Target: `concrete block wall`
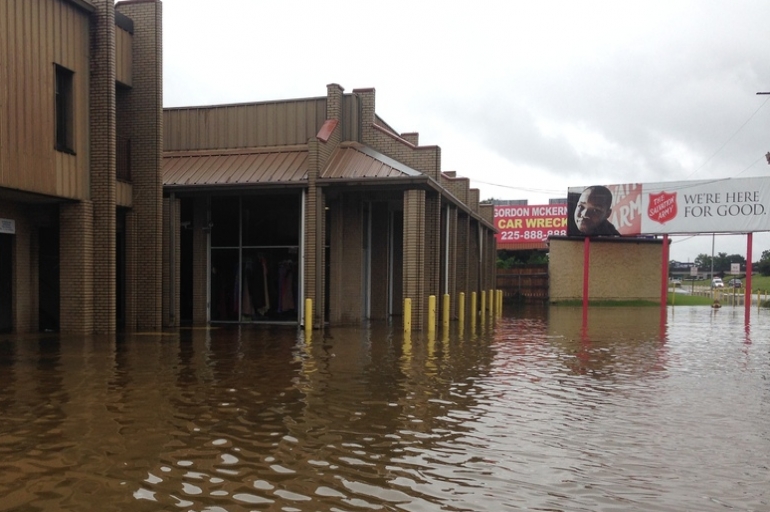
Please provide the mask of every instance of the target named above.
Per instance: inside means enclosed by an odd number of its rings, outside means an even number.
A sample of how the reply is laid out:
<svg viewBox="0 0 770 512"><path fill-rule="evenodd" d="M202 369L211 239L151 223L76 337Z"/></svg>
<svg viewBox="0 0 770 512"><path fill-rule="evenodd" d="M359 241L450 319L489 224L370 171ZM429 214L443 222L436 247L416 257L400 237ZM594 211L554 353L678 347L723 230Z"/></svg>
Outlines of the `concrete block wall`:
<svg viewBox="0 0 770 512"><path fill-rule="evenodd" d="M604 238L590 240L589 271L589 300L645 300L660 303L660 283L662 252L662 242L657 240L646 240L632 241L628 239ZM554 302L570 300L582 300L583 286L584 241L580 239L551 238L549 242L549 301Z"/></svg>

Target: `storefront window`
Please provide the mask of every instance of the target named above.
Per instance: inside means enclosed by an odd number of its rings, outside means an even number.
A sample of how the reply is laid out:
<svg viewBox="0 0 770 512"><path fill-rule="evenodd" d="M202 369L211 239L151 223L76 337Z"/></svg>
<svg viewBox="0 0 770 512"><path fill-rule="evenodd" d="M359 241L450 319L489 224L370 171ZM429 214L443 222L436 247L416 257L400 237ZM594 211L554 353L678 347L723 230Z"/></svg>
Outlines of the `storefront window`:
<svg viewBox="0 0 770 512"><path fill-rule="evenodd" d="M299 254L301 198L300 194L278 194L211 198L211 321L234 322L297 321L298 315Z"/></svg>

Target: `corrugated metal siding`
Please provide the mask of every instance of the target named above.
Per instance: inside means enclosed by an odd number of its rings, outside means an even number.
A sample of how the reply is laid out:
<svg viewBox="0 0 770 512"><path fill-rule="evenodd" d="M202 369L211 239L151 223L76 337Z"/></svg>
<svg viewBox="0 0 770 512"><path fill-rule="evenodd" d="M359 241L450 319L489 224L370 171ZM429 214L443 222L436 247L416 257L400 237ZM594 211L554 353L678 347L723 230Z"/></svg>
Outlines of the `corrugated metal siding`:
<svg viewBox="0 0 770 512"><path fill-rule="evenodd" d="M307 180L308 152L304 151L277 151L205 154L186 153L178 154L168 153L163 156L163 186L209 186L288 183L298 183Z"/></svg>
<svg viewBox="0 0 770 512"><path fill-rule="evenodd" d="M369 149L350 147L342 147L337 149L321 175L322 179L380 178L412 176L419 173L382 155L377 155Z"/></svg>
<svg viewBox="0 0 770 512"><path fill-rule="evenodd" d="M342 140L361 142L360 138L359 123L359 113L360 103L357 96L351 94L343 96L342 107L342 126L343 130L342 135Z"/></svg>
<svg viewBox="0 0 770 512"><path fill-rule="evenodd" d="M116 39L116 80L121 83L130 87L132 86L133 64L133 54L132 50L133 38L129 32L118 27L115 27Z"/></svg>
<svg viewBox="0 0 770 512"><path fill-rule="evenodd" d="M32 1L26 0L1 0L0 5L0 107L0 181L1 186L51 195L75 198L88 198L89 133L88 128L89 46L90 29L88 13L71 3L57 0ZM54 99L55 63L73 71L74 148L76 156L54 151Z"/></svg>
<svg viewBox="0 0 770 512"><path fill-rule="evenodd" d="M304 144L318 132L326 117L326 97L296 100L206 107L172 108L164 110L164 151L188 151L210 149L248 148Z"/></svg>

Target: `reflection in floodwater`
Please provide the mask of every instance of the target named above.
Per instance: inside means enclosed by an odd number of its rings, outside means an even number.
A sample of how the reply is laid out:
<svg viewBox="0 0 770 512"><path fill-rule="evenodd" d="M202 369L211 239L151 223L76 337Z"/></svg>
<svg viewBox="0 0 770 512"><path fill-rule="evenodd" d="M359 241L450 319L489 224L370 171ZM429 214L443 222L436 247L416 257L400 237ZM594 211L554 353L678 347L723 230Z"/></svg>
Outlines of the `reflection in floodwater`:
<svg viewBox="0 0 770 512"><path fill-rule="evenodd" d="M381 326L318 330L307 344L301 332L288 328L194 329L162 334L79 337L0 338L0 510L147 510L223 511L398 510L417 511L580 510L769 510L770 410L770 318L765 310L757 313L747 333L742 310L679 307L668 312L668 325L661 331L656 308L611 308L591 310L586 326L579 308L515 309L493 324L488 320L460 334L456 326L431 338Z"/></svg>

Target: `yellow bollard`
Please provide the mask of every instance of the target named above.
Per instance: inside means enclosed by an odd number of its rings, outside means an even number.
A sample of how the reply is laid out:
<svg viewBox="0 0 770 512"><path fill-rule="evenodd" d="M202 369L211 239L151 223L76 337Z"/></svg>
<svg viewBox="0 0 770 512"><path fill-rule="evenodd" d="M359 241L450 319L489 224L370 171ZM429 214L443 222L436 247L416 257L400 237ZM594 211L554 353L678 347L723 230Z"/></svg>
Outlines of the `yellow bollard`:
<svg viewBox="0 0 770 512"><path fill-rule="evenodd" d="M460 292L459 294L458 307L458 318L461 323L464 322L465 312L465 296L464 292Z"/></svg>
<svg viewBox="0 0 770 512"><path fill-rule="evenodd" d="M436 328L436 295L430 295L428 305L428 333L434 333Z"/></svg>
<svg viewBox="0 0 770 512"><path fill-rule="evenodd" d="M312 298L305 298L305 329L306 333L312 333L312 321L313 313Z"/></svg>
<svg viewBox="0 0 770 512"><path fill-rule="evenodd" d="M491 289L487 291L489 296L488 299L488 303L490 318L494 317L495 304L494 297L494 290Z"/></svg>
<svg viewBox="0 0 770 512"><path fill-rule="evenodd" d="M403 313L404 317L404 333L409 334L411 331L411 298L405 298L404 301Z"/></svg>
<svg viewBox="0 0 770 512"><path fill-rule="evenodd" d="M480 293L480 310L482 324L485 320L486 306L486 292L482 291Z"/></svg>
<svg viewBox="0 0 770 512"><path fill-rule="evenodd" d="M450 294L443 294L442 315L442 325L445 329L449 327L450 319Z"/></svg>
<svg viewBox="0 0 770 512"><path fill-rule="evenodd" d="M497 305L498 303L498 315L501 319L503 311L503 291L501 290L497 290L497 294L498 300Z"/></svg>

